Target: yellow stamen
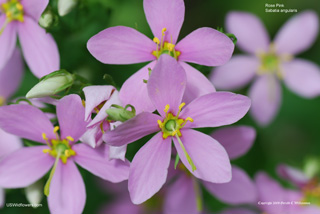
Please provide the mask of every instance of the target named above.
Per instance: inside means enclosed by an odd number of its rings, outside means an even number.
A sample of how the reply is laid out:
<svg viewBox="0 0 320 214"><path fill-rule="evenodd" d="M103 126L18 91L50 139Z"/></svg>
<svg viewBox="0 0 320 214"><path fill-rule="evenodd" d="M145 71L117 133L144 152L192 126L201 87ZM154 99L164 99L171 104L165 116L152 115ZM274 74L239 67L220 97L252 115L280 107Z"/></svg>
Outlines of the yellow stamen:
<svg viewBox="0 0 320 214"><path fill-rule="evenodd" d="M160 128L162 129L163 128L163 124L161 120L157 120L157 122Z"/></svg>
<svg viewBox="0 0 320 214"><path fill-rule="evenodd" d="M82 100L81 99L83 107L85 107L85 102L86 101Z"/></svg>
<svg viewBox="0 0 320 214"><path fill-rule="evenodd" d="M47 138L45 133L42 133L42 137L44 140L48 140L48 138Z"/></svg>
<svg viewBox="0 0 320 214"><path fill-rule="evenodd" d="M153 39L153 43L154 41L158 46L160 44L160 40L156 37L154 37Z"/></svg>
<svg viewBox="0 0 320 214"><path fill-rule="evenodd" d="M65 138L72 142L74 141L74 138L70 137L72 136L68 136Z"/></svg>
<svg viewBox="0 0 320 214"><path fill-rule="evenodd" d="M168 103L165 107L164 112L167 113L170 107L170 105Z"/></svg>
<svg viewBox="0 0 320 214"><path fill-rule="evenodd" d="M167 29L166 28L162 28L162 34L163 38L165 35L165 33Z"/></svg>
<svg viewBox="0 0 320 214"><path fill-rule="evenodd" d="M58 127L60 126L55 126L53 132L56 133L57 133L60 128Z"/></svg>
<svg viewBox="0 0 320 214"><path fill-rule="evenodd" d="M175 45L171 43L168 43L168 50L172 52L174 49Z"/></svg>
<svg viewBox="0 0 320 214"><path fill-rule="evenodd" d="M16 7L19 11L23 11L23 5L21 3L18 3L17 2Z"/></svg>

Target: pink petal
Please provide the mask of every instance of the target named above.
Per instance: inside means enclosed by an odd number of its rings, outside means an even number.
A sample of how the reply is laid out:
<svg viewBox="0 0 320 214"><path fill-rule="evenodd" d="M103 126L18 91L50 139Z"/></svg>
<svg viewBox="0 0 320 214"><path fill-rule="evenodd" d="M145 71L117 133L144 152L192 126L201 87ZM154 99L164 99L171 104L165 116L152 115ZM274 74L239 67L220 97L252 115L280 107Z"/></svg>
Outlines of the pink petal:
<svg viewBox="0 0 320 214"><path fill-rule="evenodd" d="M114 146L122 146L135 141L149 134L153 133L157 131L161 131L158 125L157 120L162 120L162 118L158 115L146 112L144 112L139 114L133 118L127 121L120 125L115 129L111 131L105 132L107 133L103 135L103 140L108 144Z"/></svg>
<svg viewBox="0 0 320 214"><path fill-rule="evenodd" d="M174 44L176 43L180 30L184 20L185 10L184 0L164 0L160 1L156 0L144 0L144 9L147 20L150 26L154 36L161 40L162 28L166 28L165 36L163 41L171 42Z"/></svg>
<svg viewBox="0 0 320 214"><path fill-rule="evenodd" d="M134 106L136 110L137 114L143 112L152 112L156 109L155 108L149 97L147 89L147 84L142 80L148 80L149 78L149 73L148 68L153 69L156 63L156 61L152 61L152 62L148 64L144 67L138 71L126 80L122 86L119 93L120 99L124 107L128 104L130 104Z"/></svg>
<svg viewBox="0 0 320 214"><path fill-rule="evenodd" d="M230 182L221 184L216 184L208 182L203 182L203 183L208 191L215 196L220 200L225 203L234 205L247 203L248 204L254 204L257 200L257 195L256 188L254 183L247 174L247 173L238 167L232 166L232 179Z"/></svg>
<svg viewBox="0 0 320 214"><path fill-rule="evenodd" d="M268 51L270 40L267 32L263 24L260 19L256 16L252 14L243 12L231 12L227 14L226 22L227 32L234 34L237 38L237 43L238 47L247 52L252 54L256 54L258 50L259 51L264 51L264 52Z"/></svg>
<svg viewBox="0 0 320 214"><path fill-rule="evenodd" d="M8 98L14 94L20 85L22 79L24 68L24 67L20 52L17 48L16 48L11 57L5 66L1 71L0 69L0 97Z"/></svg>
<svg viewBox="0 0 320 214"><path fill-rule="evenodd" d="M282 94L281 93L281 86L278 80L274 76L270 75L265 75L257 78L249 90L249 96L252 101L251 111L250 112L254 119L262 126L268 125L272 121L276 115L280 107Z"/></svg>
<svg viewBox="0 0 320 214"><path fill-rule="evenodd" d="M136 154L131 164L129 176L128 185L129 190L131 199L134 204L140 204L147 200L160 190L167 178L168 169L170 161L171 151L171 138L163 139L162 137L162 133L158 133L139 150Z"/></svg>
<svg viewBox="0 0 320 214"><path fill-rule="evenodd" d="M132 28L121 26L117 26L115 27L111 27L104 30L89 39L87 46L89 51L95 58L103 63L108 64L130 64L144 62L154 60L157 58L152 54L152 50L156 50L156 45L154 42L144 35Z"/></svg>
<svg viewBox="0 0 320 214"><path fill-rule="evenodd" d="M119 97L119 93L118 91L114 91L110 98L107 101L102 107L94 118L89 124L88 126L92 126L102 122L106 119L108 115L107 116L106 110L110 108L112 104L120 105L120 106L122 105Z"/></svg>
<svg viewBox="0 0 320 214"><path fill-rule="evenodd" d="M260 62L256 57L252 56L241 55L237 55L232 57L230 61L226 64L220 67L215 68L211 74L210 79L214 85L218 88L222 90L233 90L242 88L246 85L252 80L256 73Z"/></svg>
<svg viewBox="0 0 320 214"><path fill-rule="evenodd" d="M199 71L194 68L188 64L184 62L180 62L180 64L184 69L186 73L187 81L186 89L184 94L183 101L187 103L189 103L196 98L206 94L211 93L216 91L212 83Z"/></svg>
<svg viewBox="0 0 320 214"><path fill-rule="evenodd" d="M15 136L8 133L7 133L1 129L0 130L0 160L11 153L21 148L22 147L22 143L21 139Z"/></svg>
<svg viewBox="0 0 320 214"><path fill-rule="evenodd" d="M61 162L58 164L50 186L50 193L48 197L48 201L50 212L54 214L61 214L82 213L85 205L86 199L86 194L85 185L81 176L75 164L72 160L68 160L66 164L64 164Z"/></svg>
<svg viewBox="0 0 320 214"><path fill-rule="evenodd" d="M23 6L23 7L25 14L25 15L30 16L34 19L34 21L38 22L41 15L43 13L47 6L49 2L49 0L22 0L20 1Z"/></svg>
<svg viewBox="0 0 320 214"><path fill-rule="evenodd" d="M86 144L81 143L73 146L74 151L75 149L76 155L74 158L75 162L95 175L101 178L115 183L123 181L128 179L129 173L129 161L124 162L120 160L109 160L108 155L109 157L109 146L103 144L99 147L94 149Z"/></svg>
<svg viewBox="0 0 320 214"><path fill-rule="evenodd" d="M58 49L56 44L53 38L50 34L47 34L45 30L39 26L37 22L30 18L25 15L23 23L19 23L18 28L19 40L21 44L24 56L28 65L30 69L36 77L40 78L50 73L59 69L60 67L60 58Z"/></svg>
<svg viewBox="0 0 320 214"><path fill-rule="evenodd" d="M189 129L181 130L182 135L181 140L197 169L193 173L191 167L186 158L184 153L175 137L173 138L175 146L181 160L188 170L195 176L200 179L211 182L216 183L223 183L231 181L231 167L229 159L227 153L223 147L215 140L209 136L200 132L193 130Z"/></svg>
<svg viewBox="0 0 320 214"><path fill-rule="evenodd" d="M255 182L256 180L256 186L258 191L259 201L280 201L278 202L284 201L282 202L291 201L301 201L302 197L302 193L295 191L289 191L284 189L281 185L271 178L266 174L262 172L261 172L256 175ZM292 209L298 208L296 207L298 206L290 205L286 206L282 205L259 205L258 203L258 207L265 212L273 214L280 213L287 211L292 214ZM296 212L296 214L300 213L304 213L300 211L301 212Z"/></svg>
<svg viewBox="0 0 320 214"><path fill-rule="evenodd" d="M224 34L214 29L206 27L197 29L188 35L177 44L176 50L181 52L181 55L179 57L179 61L183 61L195 63L208 66L217 66L225 64L231 57L234 50L234 45L231 39Z"/></svg>
<svg viewBox="0 0 320 214"><path fill-rule="evenodd" d="M293 167L283 164L282 164L277 167L277 172L279 176L291 182L298 187L302 188L304 186L310 181L310 178L309 178L301 171Z"/></svg>
<svg viewBox="0 0 320 214"><path fill-rule="evenodd" d="M294 59L293 61L285 63L282 66L284 73L284 81L288 88L289 88L294 92L301 96L308 98L312 98L320 95L320 67L313 63L313 62L301 59Z"/></svg>
<svg viewBox="0 0 320 214"><path fill-rule="evenodd" d="M311 11L305 11L296 15L289 19L279 31L275 38L274 42L276 46L277 52L280 54L286 53L295 55L306 50L313 44L317 37L319 28L319 18L315 12Z"/></svg>
<svg viewBox="0 0 320 214"><path fill-rule="evenodd" d="M71 136L74 140L76 143L80 137L84 134L86 130L87 122L84 121L85 110L82 104L81 98L77 95L73 94L64 97L58 102L57 107L57 115L60 127L61 133L61 138L63 139L67 137L67 136Z"/></svg>
<svg viewBox="0 0 320 214"><path fill-rule="evenodd" d="M248 151L252 146L256 137L256 133L255 129L249 126L230 126L232 127L227 127L221 128L211 134L211 136L219 142L226 150L231 160L239 157L243 155L248 152Z"/></svg>
<svg viewBox="0 0 320 214"><path fill-rule="evenodd" d="M187 81L185 71L174 58L168 55L163 55L159 58L158 62L152 71L150 78L149 78L147 87L149 96L154 105L162 117L166 116L164 110L166 105L170 105L169 111L176 115L182 100L183 95L185 90Z"/></svg>
<svg viewBox="0 0 320 214"><path fill-rule="evenodd" d="M196 199L196 195L193 182L197 182L192 177L184 175L182 175L177 179L176 179L173 184L167 188L166 194L164 198L164 206L163 204L164 210L163 214L172 214L176 213L187 214L195 214L200 213L197 209Z"/></svg>
<svg viewBox="0 0 320 214"><path fill-rule="evenodd" d="M109 159L119 159L123 161L125 161L125 156L127 149L127 145L123 145L125 146L116 147L110 146L109 153Z"/></svg>
<svg viewBox="0 0 320 214"><path fill-rule="evenodd" d="M50 169L54 162L54 158L47 154L43 153L42 149L47 149L49 146L35 146L33 147L28 147L22 148L12 153L8 156L1 160L0 165L0 186L7 188L18 188L25 187L30 185L45 175Z"/></svg>
<svg viewBox="0 0 320 214"><path fill-rule="evenodd" d="M191 117L195 122L187 122L185 126L186 128L215 127L219 126L228 125L236 122L242 118L246 114L249 109L250 105L250 99L246 96L235 94L228 92L216 92L199 97L184 108L180 114L180 118L184 118Z"/></svg>
<svg viewBox="0 0 320 214"><path fill-rule="evenodd" d="M53 126L47 116L41 111L35 107L25 104L20 104L16 105L12 105L0 107L0 128L9 133L19 136L19 137L28 139L33 141L45 143L42 137L42 134L45 133L49 139L55 139L56 137L53 131Z"/></svg>
<svg viewBox="0 0 320 214"><path fill-rule="evenodd" d="M0 70L2 70L8 61L11 57L13 52L16 45L16 30L17 26L15 22L12 22L8 24L2 33L0 37ZM4 24L6 19L6 15L0 13L0 30Z"/></svg>
<svg viewBox="0 0 320 214"><path fill-rule="evenodd" d="M84 93L85 97L85 118L86 122L90 117L91 119L91 115L95 108L99 105L104 101L107 101L110 97L112 93L115 89L113 86L109 86L105 85L107 86L90 86L83 88Z"/></svg>

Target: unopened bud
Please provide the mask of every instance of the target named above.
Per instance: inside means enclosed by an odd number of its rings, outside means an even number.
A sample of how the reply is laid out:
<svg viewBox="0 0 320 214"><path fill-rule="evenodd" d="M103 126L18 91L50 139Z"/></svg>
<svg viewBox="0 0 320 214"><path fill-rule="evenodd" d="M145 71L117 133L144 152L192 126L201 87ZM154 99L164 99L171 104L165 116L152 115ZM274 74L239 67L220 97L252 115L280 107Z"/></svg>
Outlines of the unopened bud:
<svg viewBox="0 0 320 214"><path fill-rule="evenodd" d="M111 106L115 108L110 108L106 110L106 112L108 115L107 119L109 120L116 121L124 122L134 117L135 115L135 110L133 106L129 105L127 105L124 109L122 106L114 105L113 105ZM131 111L127 110L128 107L131 107Z"/></svg>
<svg viewBox="0 0 320 214"><path fill-rule="evenodd" d="M68 14L76 5L78 0L58 0L58 12L60 16L64 16Z"/></svg>
<svg viewBox="0 0 320 214"><path fill-rule="evenodd" d="M39 204L41 201L43 197L43 192L42 190L43 186L43 182L44 181L40 180L35 183L25 188L25 192L26 196L27 199L30 204Z"/></svg>
<svg viewBox="0 0 320 214"><path fill-rule="evenodd" d="M65 70L62 69L51 73L43 77L38 84L37 84L28 92L26 96L28 99L33 98L38 98L55 95L56 94L68 88L73 84L74 80L74 76Z"/></svg>

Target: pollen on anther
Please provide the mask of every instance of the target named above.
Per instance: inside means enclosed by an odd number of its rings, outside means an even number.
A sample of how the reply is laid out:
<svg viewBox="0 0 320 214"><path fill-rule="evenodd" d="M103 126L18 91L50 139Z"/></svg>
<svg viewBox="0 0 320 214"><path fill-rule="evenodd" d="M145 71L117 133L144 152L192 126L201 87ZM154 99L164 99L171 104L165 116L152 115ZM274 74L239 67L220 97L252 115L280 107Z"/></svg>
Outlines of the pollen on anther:
<svg viewBox="0 0 320 214"><path fill-rule="evenodd" d="M74 140L71 136L67 136L66 139L68 139L68 140L73 142Z"/></svg>
<svg viewBox="0 0 320 214"><path fill-rule="evenodd" d="M160 44L160 40L156 37L154 37L153 39L153 43L154 42L159 45Z"/></svg>
<svg viewBox="0 0 320 214"><path fill-rule="evenodd" d="M168 103L165 107L164 112L166 112L167 113L170 107L170 105Z"/></svg>
<svg viewBox="0 0 320 214"><path fill-rule="evenodd" d="M56 133L58 132L59 128L59 126L55 126L53 132Z"/></svg>
<svg viewBox="0 0 320 214"><path fill-rule="evenodd" d="M42 133L42 137L44 140L48 140L48 138L47 138L45 133Z"/></svg>

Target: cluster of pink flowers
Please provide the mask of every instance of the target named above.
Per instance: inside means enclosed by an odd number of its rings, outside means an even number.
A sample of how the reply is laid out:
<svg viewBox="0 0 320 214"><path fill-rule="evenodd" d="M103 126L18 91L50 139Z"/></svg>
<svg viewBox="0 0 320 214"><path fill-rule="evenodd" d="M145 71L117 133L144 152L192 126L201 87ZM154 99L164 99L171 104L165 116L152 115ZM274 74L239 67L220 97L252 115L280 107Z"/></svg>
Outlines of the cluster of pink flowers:
<svg viewBox="0 0 320 214"><path fill-rule="evenodd" d="M282 206L262 206L260 202L293 200L303 202L308 195L315 196L320 190L319 185L299 171L286 166L279 166L280 175L296 184L296 190L285 189L263 172L257 173L255 181L242 169L229 161L244 155L252 146L256 137L256 130L250 126L240 125L219 128L209 135L202 132L200 128L213 128L234 124L244 117L250 109L253 117L260 125L268 125L276 115L281 102L281 86L278 81L283 79L287 87L303 97L311 98L320 95L320 69L313 62L292 57L309 48L317 36L319 23L317 15L310 11L300 13L287 22L271 44L261 21L253 15L241 12L233 12L227 15L227 29L237 37L239 48L251 55L232 56L235 46L232 40L224 33L208 27L198 28L177 43L177 39L185 16L184 0L144 0L143 4L146 17L155 38L150 39L133 28L121 26L107 28L88 40L87 47L92 56L104 64L129 64L152 61L125 81L120 89L107 85L86 86L80 94L70 94L62 97L35 99L8 105L11 97L20 84L24 67L20 51L16 46L17 35L26 62L33 74L44 82L50 80L53 71L60 70L58 49L53 37L36 23L47 6L49 0L0 0L0 201L0 206L4 205L4 189L26 188L44 177L46 182L43 188L51 213L64 214L78 214L83 212L86 201L86 188L77 164L101 179L116 183L128 180L117 194L113 204L102 211L114 214L144 212L144 206L135 206L145 202L160 191L163 201L161 209L166 214L178 213L191 214L206 212L202 197L202 187L222 202L235 206L246 204L251 208L236 207L222 213L259 213L278 214L284 211ZM126 146L154 133L138 151L131 162L126 159ZM305 207L299 204L288 208L291 213L316 214L320 208L313 206ZM239 89L254 78L254 83L249 92L249 97L231 92L216 91L215 87L225 90ZM187 63L194 63L206 66L216 66L209 78ZM54 114L42 112L43 103L48 103L56 109Z"/></svg>

